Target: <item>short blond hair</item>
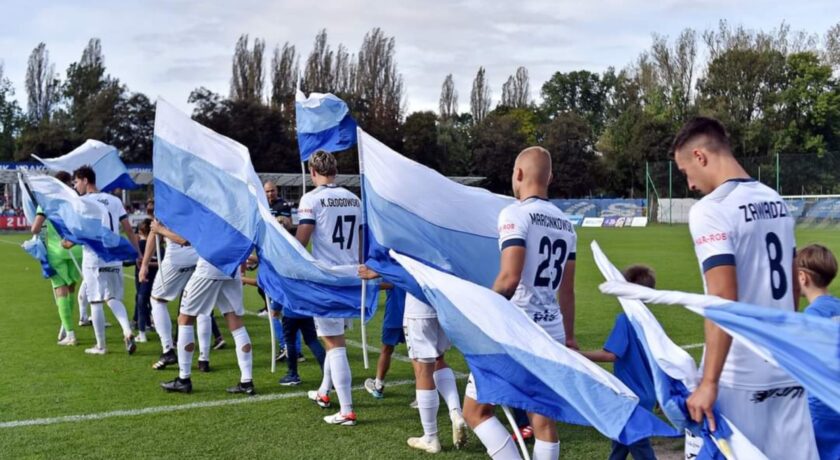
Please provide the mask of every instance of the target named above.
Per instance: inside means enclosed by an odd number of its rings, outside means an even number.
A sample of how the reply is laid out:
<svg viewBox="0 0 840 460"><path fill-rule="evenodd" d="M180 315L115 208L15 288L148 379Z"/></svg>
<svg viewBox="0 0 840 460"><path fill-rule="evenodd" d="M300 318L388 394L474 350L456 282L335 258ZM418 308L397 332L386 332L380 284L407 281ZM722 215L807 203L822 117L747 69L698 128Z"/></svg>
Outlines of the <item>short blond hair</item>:
<svg viewBox="0 0 840 460"><path fill-rule="evenodd" d="M335 176L337 173L337 161L333 155L323 150L318 150L309 158L309 167L320 175L328 177Z"/></svg>

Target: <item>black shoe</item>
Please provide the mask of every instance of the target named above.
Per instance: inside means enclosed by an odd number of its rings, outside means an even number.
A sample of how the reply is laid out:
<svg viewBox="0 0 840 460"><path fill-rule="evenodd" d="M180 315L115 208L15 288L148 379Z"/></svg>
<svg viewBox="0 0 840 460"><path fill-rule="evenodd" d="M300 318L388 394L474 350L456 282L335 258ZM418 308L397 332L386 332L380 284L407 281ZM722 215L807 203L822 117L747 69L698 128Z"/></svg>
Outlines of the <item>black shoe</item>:
<svg viewBox="0 0 840 460"><path fill-rule="evenodd" d="M215 337L214 342L212 348L215 350L220 350L226 347L226 343L222 335Z"/></svg>
<svg viewBox="0 0 840 460"><path fill-rule="evenodd" d="M134 354L137 348L135 340L132 334L124 339L125 347L126 350L129 355Z"/></svg>
<svg viewBox="0 0 840 460"><path fill-rule="evenodd" d="M275 357L275 362L284 362L287 358L287 352L286 348L281 348L277 355Z"/></svg>
<svg viewBox="0 0 840 460"><path fill-rule="evenodd" d="M159 385L167 392L171 392L192 393L192 386L191 379L188 378L186 379L175 378L174 380L168 382L164 382Z"/></svg>
<svg viewBox="0 0 840 460"><path fill-rule="evenodd" d="M243 393L249 396L253 396L256 395L255 388L253 382L248 382L244 383L240 381L236 386L228 388L226 390L228 393L235 394Z"/></svg>
<svg viewBox="0 0 840 460"><path fill-rule="evenodd" d="M198 370L201 372L206 372L204 373L210 372L210 365L209 361L198 360Z"/></svg>
<svg viewBox="0 0 840 460"><path fill-rule="evenodd" d="M165 369L168 365L172 365L177 364L177 355L174 349L171 349L166 352L161 354L158 361L152 365L152 368L156 370L161 370Z"/></svg>

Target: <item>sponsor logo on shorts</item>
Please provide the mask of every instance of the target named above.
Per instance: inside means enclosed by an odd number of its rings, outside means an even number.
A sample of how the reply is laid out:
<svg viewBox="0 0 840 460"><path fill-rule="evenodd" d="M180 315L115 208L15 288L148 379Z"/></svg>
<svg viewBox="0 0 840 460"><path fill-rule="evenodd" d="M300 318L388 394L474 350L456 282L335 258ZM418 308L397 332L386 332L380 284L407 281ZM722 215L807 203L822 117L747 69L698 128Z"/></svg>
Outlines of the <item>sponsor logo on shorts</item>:
<svg viewBox="0 0 840 460"><path fill-rule="evenodd" d="M752 394L751 402L756 403L761 403L772 398L783 398L788 397L792 399L801 398L804 394L804 388L801 386L793 386L791 387L787 387L758 391Z"/></svg>
<svg viewBox="0 0 840 460"><path fill-rule="evenodd" d="M559 310L549 310L547 309L540 312L535 312L533 315L533 321L537 323L546 322L553 322L557 320L559 315Z"/></svg>

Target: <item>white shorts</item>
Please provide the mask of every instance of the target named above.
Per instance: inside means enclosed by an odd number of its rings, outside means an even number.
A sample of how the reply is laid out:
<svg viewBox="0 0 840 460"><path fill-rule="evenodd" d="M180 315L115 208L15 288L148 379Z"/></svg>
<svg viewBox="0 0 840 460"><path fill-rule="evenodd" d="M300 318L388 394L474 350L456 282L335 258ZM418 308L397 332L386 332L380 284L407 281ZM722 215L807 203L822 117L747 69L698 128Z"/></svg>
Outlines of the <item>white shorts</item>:
<svg viewBox="0 0 840 460"><path fill-rule="evenodd" d="M90 303L102 303L114 299L122 300L123 296L123 273L121 265L114 267L104 267L100 268L92 267L83 267L84 284L85 294Z"/></svg>
<svg viewBox="0 0 840 460"><path fill-rule="evenodd" d="M819 460L806 393L802 387L798 386L780 388L769 390L760 390L738 389L719 386L718 401L720 409L754 446L761 451L770 459L786 459ZM702 445L702 439L694 438L692 442L693 452L698 452ZM687 442L686 447L686 456L691 453Z"/></svg>
<svg viewBox="0 0 840 460"><path fill-rule="evenodd" d="M191 276L183 292L180 313L190 316L210 315L215 305L222 314L233 313L240 317L244 315L242 280L236 279L210 279Z"/></svg>
<svg viewBox="0 0 840 460"><path fill-rule="evenodd" d="M451 346L450 342L439 322L437 318L404 318L404 333L408 352L408 356L412 359L424 362L433 361L444 354Z"/></svg>
<svg viewBox="0 0 840 460"><path fill-rule="evenodd" d="M195 266L181 267L177 267L169 264L164 260L154 279L151 296L156 299L168 302L174 300L177 296L181 294L190 278L195 270Z"/></svg>
<svg viewBox="0 0 840 460"><path fill-rule="evenodd" d="M465 389L465 396L470 398L478 402L477 391L474 378L471 372L468 377L467 383Z"/></svg>
<svg viewBox="0 0 840 460"><path fill-rule="evenodd" d="M314 322L318 338L319 337L326 337L339 336L344 334L346 329L352 325L352 319L338 318L315 317Z"/></svg>

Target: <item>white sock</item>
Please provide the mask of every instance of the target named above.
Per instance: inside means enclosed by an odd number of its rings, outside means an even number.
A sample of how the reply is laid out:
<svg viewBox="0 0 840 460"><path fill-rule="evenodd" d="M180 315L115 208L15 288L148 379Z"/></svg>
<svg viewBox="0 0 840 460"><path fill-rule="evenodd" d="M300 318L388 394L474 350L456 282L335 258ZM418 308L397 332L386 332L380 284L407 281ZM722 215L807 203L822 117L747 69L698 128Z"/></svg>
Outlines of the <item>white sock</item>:
<svg viewBox="0 0 840 460"><path fill-rule="evenodd" d="M105 329L105 324L104 307L102 303L91 304L91 320L98 348L104 349L106 348Z"/></svg>
<svg viewBox="0 0 840 460"><path fill-rule="evenodd" d="M124 337L128 337L132 335L132 331L130 323L128 319L127 312L125 307L121 300L114 299L110 299L107 303L116 318L122 329Z"/></svg>
<svg viewBox="0 0 840 460"><path fill-rule="evenodd" d="M340 413L344 415L351 413L353 409L351 386L352 381L351 372L348 360L345 347L337 347L329 351L327 358L331 361L330 368L332 381L339 399L340 407Z"/></svg>
<svg viewBox="0 0 840 460"><path fill-rule="evenodd" d="M199 360L204 361L209 361L210 350L212 343L212 322L209 315L202 315L197 315L197 324L196 328L198 341L199 353Z"/></svg>
<svg viewBox="0 0 840 460"><path fill-rule="evenodd" d="M330 359L329 357L332 350L328 350L324 361L322 382L319 388L318 392L323 395L328 395L332 387L332 381Z"/></svg>
<svg viewBox="0 0 840 460"><path fill-rule="evenodd" d="M457 410L460 414L461 410L461 404L455 377L454 373L451 368L448 367L434 372L433 376L436 387L445 401L449 411Z"/></svg>
<svg viewBox="0 0 840 460"><path fill-rule="evenodd" d="M535 439L535 443L533 448L532 459L535 460L559 460L560 446L559 442L548 442Z"/></svg>
<svg viewBox="0 0 840 460"><path fill-rule="evenodd" d="M384 385L384 380L382 380L378 378L376 378L374 382L374 386L377 388L382 388Z"/></svg>
<svg viewBox="0 0 840 460"><path fill-rule="evenodd" d="M492 417L486 420L473 429L474 432L485 447L489 456L495 460L521 460L520 454L509 433L496 417Z"/></svg>
<svg viewBox="0 0 840 460"><path fill-rule="evenodd" d="M161 342L162 350L164 353L173 348L172 328L170 315L167 307L167 303L155 299L151 299L151 312L155 325L156 330Z"/></svg>
<svg viewBox="0 0 840 460"><path fill-rule="evenodd" d="M245 327L243 326L235 330L231 331L234 339L236 350L237 359L241 373L241 383L252 382L252 355L250 338ZM243 351L246 347L249 351Z"/></svg>
<svg viewBox="0 0 840 460"><path fill-rule="evenodd" d="M75 332L73 331L67 331L66 333L68 338L71 339L75 339Z"/></svg>
<svg viewBox="0 0 840 460"><path fill-rule="evenodd" d="M85 291L84 287L84 283L81 283L78 290L77 301L79 308L79 315L80 321L84 321L90 319L88 312L89 303Z"/></svg>
<svg viewBox="0 0 840 460"><path fill-rule="evenodd" d="M194 326L188 325L178 325L178 344L177 348L179 372L179 378L184 379L190 378L191 372L191 364L194 351ZM191 344L193 345L193 351L188 351L187 346Z"/></svg>
<svg viewBox="0 0 840 460"><path fill-rule="evenodd" d="M430 440L437 437L438 428L437 425L437 415L440 403L440 399L437 390L424 390L416 389L416 398L421 422L426 440Z"/></svg>

